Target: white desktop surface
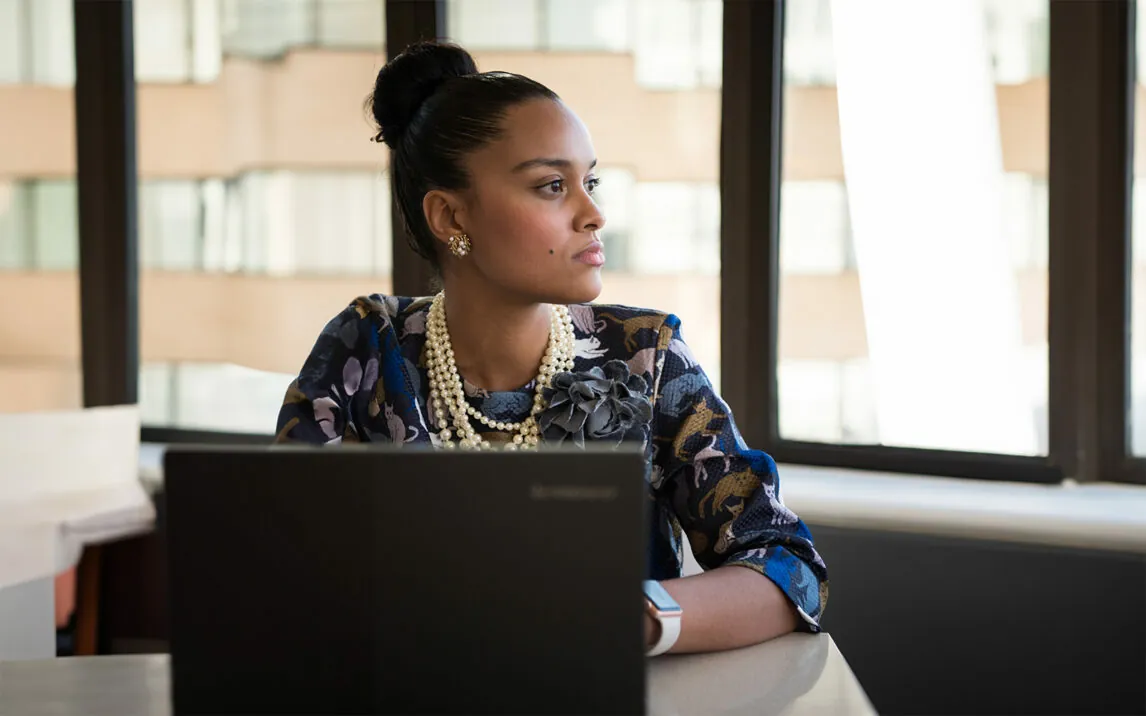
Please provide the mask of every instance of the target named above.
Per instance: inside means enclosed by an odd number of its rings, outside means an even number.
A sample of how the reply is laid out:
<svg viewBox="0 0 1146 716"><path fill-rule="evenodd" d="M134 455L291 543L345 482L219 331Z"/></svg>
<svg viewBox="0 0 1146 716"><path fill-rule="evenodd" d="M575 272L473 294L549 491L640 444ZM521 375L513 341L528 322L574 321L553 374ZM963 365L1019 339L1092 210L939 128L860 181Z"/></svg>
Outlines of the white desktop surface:
<svg viewBox="0 0 1146 716"><path fill-rule="evenodd" d="M876 713L829 635L792 634L755 647L714 654L657 657L649 662L649 714L656 716L679 716L736 714L802 716L824 715L871 716ZM0 663L0 713L27 716L59 716L83 713L88 716L166 716L170 714L168 658L165 654L68 658Z"/></svg>

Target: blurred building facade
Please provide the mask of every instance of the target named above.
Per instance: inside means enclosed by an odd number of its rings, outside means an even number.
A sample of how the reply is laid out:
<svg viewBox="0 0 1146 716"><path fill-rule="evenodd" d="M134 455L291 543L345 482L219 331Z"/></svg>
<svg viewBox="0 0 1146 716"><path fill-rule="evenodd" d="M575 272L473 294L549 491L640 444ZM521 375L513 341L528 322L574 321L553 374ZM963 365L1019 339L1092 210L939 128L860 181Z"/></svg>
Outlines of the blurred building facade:
<svg viewBox="0 0 1146 716"><path fill-rule="evenodd" d="M390 291L391 237L385 150L367 141L373 131L362 105L385 58L384 0L135 0L141 284L141 400L148 425L269 433L283 392L325 321L359 293ZM609 263L603 300L661 308L682 317L685 336L712 377L719 383L720 200L719 185L722 3L718 0L450 0L449 35L475 53L481 68L521 71L551 86L587 122L600 159ZM0 0L0 302L0 411L78 406L80 389L71 0ZM781 241L781 429L787 437L834 442L879 442L863 305L842 154L830 0L792 0L788 3ZM1021 338L1032 394L1031 414L1045 451L1047 220L1047 3L1043 0L982 0L982 19L993 76L1005 190L1002 232L1021 306ZM927 154L925 146L887 148Z"/></svg>

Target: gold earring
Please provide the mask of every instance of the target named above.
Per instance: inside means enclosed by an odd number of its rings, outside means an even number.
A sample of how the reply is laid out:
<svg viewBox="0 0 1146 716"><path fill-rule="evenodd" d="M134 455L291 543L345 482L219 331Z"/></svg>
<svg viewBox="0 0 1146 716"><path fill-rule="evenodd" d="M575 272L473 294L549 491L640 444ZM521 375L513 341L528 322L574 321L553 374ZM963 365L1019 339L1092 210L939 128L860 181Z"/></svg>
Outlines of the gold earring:
<svg viewBox="0 0 1146 716"><path fill-rule="evenodd" d="M466 256L472 248L472 243L466 233L451 236L448 241L448 248L453 255L459 258Z"/></svg>

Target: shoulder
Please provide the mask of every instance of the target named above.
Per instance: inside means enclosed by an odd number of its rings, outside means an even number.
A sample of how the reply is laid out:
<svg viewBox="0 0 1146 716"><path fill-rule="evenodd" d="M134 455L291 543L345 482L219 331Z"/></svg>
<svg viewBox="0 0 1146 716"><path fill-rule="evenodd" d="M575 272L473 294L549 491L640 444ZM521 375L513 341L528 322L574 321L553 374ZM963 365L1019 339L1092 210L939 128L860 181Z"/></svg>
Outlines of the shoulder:
<svg viewBox="0 0 1146 716"><path fill-rule="evenodd" d="M611 304L581 304L570 307L577 338L577 357L597 362L619 359L625 361L633 373L643 375L651 381L657 372L658 358L670 345L679 328L679 319L673 314L653 309Z"/></svg>
<svg viewBox="0 0 1146 716"><path fill-rule="evenodd" d="M338 317L380 320L391 322L400 321L413 314L427 310L433 298L427 297L417 297L393 296L376 293L355 297Z"/></svg>
<svg viewBox="0 0 1146 716"><path fill-rule="evenodd" d="M578 304L570 307L575 327L581 333L619 339L630 347L656 345L659 335L665 330L673 332L678 329L680 321L675 315L654 309L615 304Z"/></svg>
<svg viewBox="0 0 1146 716"><path fill-rule="evenodd" d="M392 332L397 339L411 318L428 307L430 299L390 296L382 294L361 295L354 299L326 323L313 350L330 355L349 352L379 350L387 341L387 334Z"/></svg>
<svg viewBox="0 0 1146 716"><path fill-rule="evenodd" d="M355 298L336 316L329 322L326 333L335 328L341 329L348 325L356 325L360 327L367 325L373 326L378 330L393 328L400 338L406 331L408 324L420 323L420 332L424 332L424 318L432 300L430 297L416 297L394 296L375 293Z"/></svg>

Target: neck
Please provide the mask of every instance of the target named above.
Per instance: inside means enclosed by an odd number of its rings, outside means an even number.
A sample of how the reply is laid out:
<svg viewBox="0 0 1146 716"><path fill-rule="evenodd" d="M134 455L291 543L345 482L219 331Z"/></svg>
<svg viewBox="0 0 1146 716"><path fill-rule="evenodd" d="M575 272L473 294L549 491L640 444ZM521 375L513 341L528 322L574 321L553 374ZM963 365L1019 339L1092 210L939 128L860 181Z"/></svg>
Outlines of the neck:
<svg viewBox="0 0 1146 716"><path fill-rule="evenodd" d="M478 291L468 291L447 285L445 301L446 318L458 371L469 382L488 391L504 391L518 388L535 378L549 339L550 310L548 305L518 301Z"/></svg>

